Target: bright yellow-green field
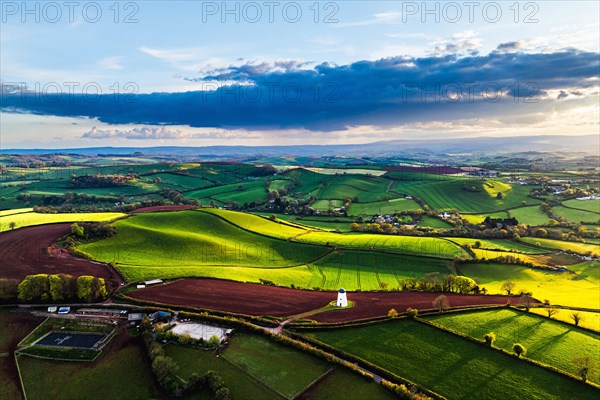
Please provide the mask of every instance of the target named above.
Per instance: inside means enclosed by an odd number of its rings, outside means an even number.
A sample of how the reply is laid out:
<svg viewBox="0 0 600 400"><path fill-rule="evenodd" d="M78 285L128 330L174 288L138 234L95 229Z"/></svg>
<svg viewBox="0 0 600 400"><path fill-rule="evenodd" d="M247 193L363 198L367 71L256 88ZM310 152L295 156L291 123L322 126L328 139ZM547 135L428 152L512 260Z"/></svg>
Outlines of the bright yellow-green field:
<svg viewBox="0 0 600 400"><path fill-rule="evenodd" d="M357 234L344 234L294 227L278 223L250 214L214 209L205 209L201 211L219 216L244 229L267 236L310 244L335 246L369 250L370 248L394 252L401 251L407 254L423 255L451 259L457 256L469 257L468 253L455 244L443 239L430 237L402 236L361 233Z"/></svg>
<svg viewBox="0 0 600 400"><path fill-rule="evenodd" d="M551 303L566 306L600 309L600 286L599 271L600 267L598 261L591 261L568 267L572 272L553 272L513 265L499 264L466 264L461 267L461 273L477 281L480 287L485 287L489 293L503 293L501 287L504 282L511 281L516 284L516 291L519 292L523 289L533 292L533 297L540 300L548 299Z"/></svg>
<svg viewBox="0 0 600 400"><path fill-rule="evenodd" d="M504 195L512 189L511 185L502 182L497 180L486 180L483 186L483 188L490 196L495 198L499 192Z"/></svg>
<svg viewBox="0 0 600 400"><path fill-rule="evenodd" d="M576 242L570 242L548 239L526 237L521 239L523 241L527 243L534 244L538 242L540 243L541 247L552 249L563 250L569 250L576 253L581 254L585 254L589 252L596 256L600 256L600 245L594 244L588 244Z"/></svg>
<svg viewBox="0 0 600 400"><path fill-rule="evenodd" d="M580 321L579 326L590 329L600 332L600 312L587 312L568 309L558 309L558 313L551 318L558 320L563 321L570 323L574 323L570 316L574 312L580 313L582 315L583 319ZM542 308L532 308L530 312L545 316L547 316L546 310Z"/></svg>
<svg viewBox="0 0 600 400"><path fill-rule="evenodd" d="M15 209L5 210L0 211L0 217L3 217L15 214L24 213L33 211L33 208L23 208L19 209Z"/></svg>
<svg viewBox="0 0 600 400"><path fill-rule="evenodd" d="M228 221L244 229L280 239L288 239L296 237L297 235L309 233L310 230L295 224L285 221L277 219L276 223L268 219L251 214L216 209L206 208L201 211L206 212L224 218Z"/></svg>
<svg viewBox="0 0 600 400"><path fill-rule="evenodd" d="M48 214L32 212L23 212L19 213L14 213L7 215L0 215L0 232L10 230L10 223L15 222L15 229L30 226L54 223L67 222L109 222L125 216L127 214L113 212L97 213L70 213ZM19 210L10 210L14 212Z"/></svg>
<svg viewBox="0 0 600 400"><path fill-rule="evenodd" d="M521 254L507 251L494 250L480 249L472 249L477 258L482 259L484 258L490 260L503 256L504 257L510 256L514 257L518 259L524 263L531 263L535 265L545 265L539 257L529 255L525 254Z"/></svg>

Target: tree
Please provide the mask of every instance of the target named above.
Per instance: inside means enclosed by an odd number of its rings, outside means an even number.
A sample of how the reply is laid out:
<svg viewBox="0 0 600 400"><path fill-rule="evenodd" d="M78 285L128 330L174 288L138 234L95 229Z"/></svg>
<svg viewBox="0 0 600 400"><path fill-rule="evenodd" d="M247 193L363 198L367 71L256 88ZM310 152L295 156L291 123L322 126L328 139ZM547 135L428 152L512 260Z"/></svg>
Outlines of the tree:
<svg viewBox="0 0 600 400"><path fill-rule="evenodd" d="M189 333L185 332L186 333L181 334L178 339L178 342L183 345L186 345L191 343L192 339Z"/></svg>
<svg viewBox="0 0 600 400"><path fill-rule="evenodd" d="M83 237L84 235L84 228L77 224L78 223L73 223L71 226L71 233L75 236L79 237Z"/></svg>
<svg viewBox="0 0 600 400"><path fill-rule="evenodd" d="M152 369L159 383L163 384L167 383L172 376L176 371L178 367L174 360L169 357L163 355L159 355L152 361Z"/></svg>
<svg viewBox="0 0 600 400"><path fill-rule="evenodd" d="M520 299L520 303L524 306L526 311L529 312L530 309L533 303L533 299L530 294L525 293L521 295Z"/></svg>
<svg viewBox="0 0 600 400"><path fill-rule="evenodd" d="M208 345L211 347L216 348L220 343L220 338L216 335L212 335L208 341Z"/></svg>
<svg viewBox="0 0 600 400"><path fill-rule="evenodd" d="M573 361L578 374L581 378L583 382L586 382L588 374L590 373L594 366L594 359L588 355L574 358Z"/></svg>
<svg viewBox="0 0 600 400"><path fill-rule="evenodd" d="M504 196L502 192L498 192L496 196L496 199L501 200L505 197Z"/></svg>
<svg viewBox="0 0 600 400"><path fill-rule="evenodd" d="M77 278L77 296L82 300L86 302L90 302L98 300L105 297L107 293L106 288L105 282L103 278L96 278L92 276L83 275Z"/></svg>
<svg viewBox="0 0 600 400"><path fill-rule="evenodd" d="M230 391L227 387L222 387L216 391L214 395L214 399L217 400L231 400L233 399Z"/></svg>
<svg viewBox="0 0 600 400"><path fill-rule="evenodd" d="M490 332L483 336L486 344L491 347L493 344L496 338L496 337L495 333L491 332Z"/></svg>
<svg viewBox="0 0 600 400"><path fill-rule="evenodd" d="M433 302L433 306L441 312L449 308L449 302L446 296L444 295L439 295Z"/></svg>
<svg viewBox="0 0 600 400"><path fill-rule="evenodd" d="M205 377L206 383L208 387L211 391L216 392L222 387L224 386L224 384L223 380L219 374L214 371L211 370L206 373Z"/></svg>
<svg viewBox="0 0 600 400"><path fill-rule="evenodd" d="M456 276L454 281L455 289L456 287L456 292L463 294L467 294L471 292L477 285L477 284L473 279L463 276Z"/></svg>
<svg viewBox="0 0 600 400"><path fill-rule="evenodd" d="M13 221L12 220L9 224L10 229L13 230L15 229L16 225L17 224Z"/></svg>
<svg viewBox="0 0 600 400"><path fill-rule="evenodd" d="M21 301L44 300L49 300L49 291L48 274L38 274L36 275L32 275L26 276L23 280L18 286L18 299Z"/></svg>
<svg viewBox="0 0 600 400"><path fill-rule="evenodd" d="M418 309L409 307L408 309L407 307L406 313L409 318L413 318L417 317L418 313Z"/></svg>
<svg viewBox="0 0 600 400"><path fill-rule="evenodd" d="M519 343L515 343L512 348L515 354L520 358L520 356L525 354L526 352L526 348L522 345Z"/></svg>
<svg viewBox="0 0 600 400"><path fill-rule="evenodd" d="M157 342L153 341L150 345L148 349L148 353L149 357L153 360L159 356L163 356L165 355L163 347L159 344Z"/></svg>
<svg viewBox="0 0 600 400"><path fill-rule="evenodd" d="M394 318L398 316L398 312L394 309L393 308L388 311L387 316L391 318Z"/></svg>
<svg viewBox="0 0 600 400"><path fill-rule="evenodd" d="M580 322L584 319L582 314L578 312L573 312L570 316L570 317L573 321L576 327L577 326L578 326Z"/></svg>
<svg viewBox="0 0 600 400"><path fill-rule="evenodd" d="M511 293L514 289L516 286L517 285L513 282L511 281L507 281L503 283L501 287L501 290L506 291L507 295L511 295Z"/></svg>
<svg viewBox="0 0 600 400"><path fill-rule="evenodd" d="M534 231L535 236L540 237L546 237L547 235L548 234L546 229L542 228L539 228Z"/></svg>
<svg viewBox="0 0 600 400"><path fill-rule="evenodd" d="M549 306L545 308L548 318L552 318L554 315L558 314L559 310L558 309L554 307Z"/></svg>
<svg viewBox="0 0 600 400"><path fill-rule="evenodd" d="M64 299L65 295L65 283L61 277L53 274L48 276L49 283L49 287L50 297L54 302L58 302Z"/></svg>

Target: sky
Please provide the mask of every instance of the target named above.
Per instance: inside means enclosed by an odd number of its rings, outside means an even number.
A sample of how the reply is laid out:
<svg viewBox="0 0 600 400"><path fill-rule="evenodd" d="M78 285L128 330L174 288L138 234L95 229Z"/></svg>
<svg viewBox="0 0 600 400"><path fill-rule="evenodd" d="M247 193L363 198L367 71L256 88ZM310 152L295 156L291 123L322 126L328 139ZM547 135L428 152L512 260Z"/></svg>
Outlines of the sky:
<svg viewBox="0 0 600 400"><path fill-rule="evenodd" d="M578 135L599 133L600 82L599 1L478 2L342 1L120 1L26 2L1 0L0 5L0 148L58 148L107 146L218 145L264 145L366 143L380 140L553 134Z"/></svg>

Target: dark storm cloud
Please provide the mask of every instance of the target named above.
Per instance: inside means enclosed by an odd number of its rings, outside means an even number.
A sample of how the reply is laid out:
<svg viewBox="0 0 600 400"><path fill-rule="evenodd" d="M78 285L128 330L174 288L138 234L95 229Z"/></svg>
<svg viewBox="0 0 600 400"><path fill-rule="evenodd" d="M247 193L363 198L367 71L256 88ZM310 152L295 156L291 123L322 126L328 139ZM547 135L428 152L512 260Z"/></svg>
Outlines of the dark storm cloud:
<svg viewBox="0 0 600 400"><path fill-rule="evenodd" d="M498 51L485 55L462 57L454 55L432 56L419 58L395 57L371 61L360 61L346 65L321 64L309 69L304 63L288 62L254 64L248 63L208 72L201 78L187 78L198 84L198 91L179 93L155 93L116 97L112 94L89 97L83 95L46 97L20 89L4 90L8 85L2 85L2 110L9 112L20 111L49 115L94 117L108 123L166 124L211 127L261 129L304 128L315 130L335 130L354 125L392 126L411 122L488 117L527 112L522 99L537 97L536 111L540 111L553 100L540 96L550 89L578 89L598 85L598 81L591 79L600 76L599 53L565 50L553 53L533 54ZM507 43L499 46L499 50L515 49L517 44ZM498 96L499 92L507 93L504 97ZM488 94L482 98L482 91Z"/></svg>

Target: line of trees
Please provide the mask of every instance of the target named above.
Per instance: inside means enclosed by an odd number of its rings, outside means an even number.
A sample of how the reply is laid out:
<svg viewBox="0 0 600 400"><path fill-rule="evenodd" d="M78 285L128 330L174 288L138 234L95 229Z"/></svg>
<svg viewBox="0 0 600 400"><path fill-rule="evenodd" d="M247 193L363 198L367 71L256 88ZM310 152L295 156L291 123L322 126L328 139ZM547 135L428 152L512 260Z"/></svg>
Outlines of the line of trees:
<svg viewBox="0 0 600 400"><path fill-rule="evenodd" d="M485 292L485 289L480 289L477 283L472 279L467 277L450 274L440 279L438 273L429 273L419 279L414 278L406 279L400 281L400 288L405 291L410 291L441 292L445 292L465 294L473 293L477 294L482 291Z"/></svg>
<svg viewBox="0 0 600 400"><path fill-rule="evenodd" d="M86 302L94 302L106 298L107 294L105 279L92 276L80 276L76 278L70 275L64 274L37 274L26 276L17 287L18 299L25 302L35 301L50 302L58 302L77 299Z"/></svg>
<svg viewBox="0 0 600 400"><path fill-rule="evenodd" d="M78 188L96 188L113 187L124 186L131 180L139 177L135 174L127 175L108 175L96 174L94 175L71 175L70 180L73 187Z"/></svg>
<svg viewBox="0 0 600 400"><path fill-rule="evenodd" d="M155 336L148 329L150 324L146 323L146 329L143 334L143 338L151 364L152 371L156 379L160 385L166 392L170 398L177 398L184 397L199 391L208 390L212 393L215 400L232 400L231 392L219 374L213 371L209 371L203 375L195 373L191 374L187 381L184 380L175 373L179 370L179 366L174 359L166 355L163 346L157 341Z"/></svg>

